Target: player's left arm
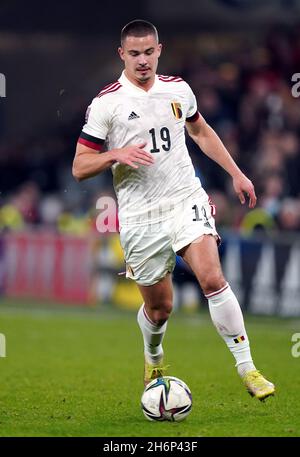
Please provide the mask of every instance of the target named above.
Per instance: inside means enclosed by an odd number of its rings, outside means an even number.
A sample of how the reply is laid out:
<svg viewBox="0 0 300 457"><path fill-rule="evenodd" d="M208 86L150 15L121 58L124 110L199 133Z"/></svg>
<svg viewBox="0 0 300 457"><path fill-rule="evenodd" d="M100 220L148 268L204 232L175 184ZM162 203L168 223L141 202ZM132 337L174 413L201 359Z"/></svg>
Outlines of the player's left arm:
<svg viewBox="0 0 300 457"><path fill-rule="evenodd" d="M249 198L249 208L254 208L257 200L253 184L240 169L233 159L217 134L206 122L199 112L198 115L191 118L191 121L187 120L186 125L187 131L189 135L207 156L217 163L230 174L233 180L233 187L241 203L244 204L246 200L245 197L245 193Z"/></svg>

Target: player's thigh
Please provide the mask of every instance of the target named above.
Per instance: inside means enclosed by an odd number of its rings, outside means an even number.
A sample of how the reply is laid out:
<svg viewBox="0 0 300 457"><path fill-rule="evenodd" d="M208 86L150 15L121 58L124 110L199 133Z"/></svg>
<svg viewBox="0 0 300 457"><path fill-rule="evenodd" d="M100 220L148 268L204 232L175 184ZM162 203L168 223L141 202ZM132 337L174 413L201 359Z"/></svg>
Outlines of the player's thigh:
<svg viewBox="0 0 300 457"><path fill-rule="evenodd" d="M209 293L211 289L215 290L223 286L225 282L222 271L216 239L213 235L202 235L180 251L180 255L193 271L205 293Z"/></svg>

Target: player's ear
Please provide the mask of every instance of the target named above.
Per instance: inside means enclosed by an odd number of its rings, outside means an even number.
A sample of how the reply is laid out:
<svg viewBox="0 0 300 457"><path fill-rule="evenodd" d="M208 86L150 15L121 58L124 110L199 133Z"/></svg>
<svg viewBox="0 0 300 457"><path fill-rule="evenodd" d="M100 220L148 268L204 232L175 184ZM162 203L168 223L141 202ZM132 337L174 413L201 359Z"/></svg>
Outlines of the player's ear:
<svg viewBox="0 0 300 457"><path fill-rule="evenodd" d="M158 45L158 57L160 57L162 49L162 45L160 42Z"/></svg>
<svg viewBox="0 0 300 457"><path fill-rule="evenodd" d="M122 47L121 46L118 48L118 52L120 57L124 62L124 51Z"/></svg>

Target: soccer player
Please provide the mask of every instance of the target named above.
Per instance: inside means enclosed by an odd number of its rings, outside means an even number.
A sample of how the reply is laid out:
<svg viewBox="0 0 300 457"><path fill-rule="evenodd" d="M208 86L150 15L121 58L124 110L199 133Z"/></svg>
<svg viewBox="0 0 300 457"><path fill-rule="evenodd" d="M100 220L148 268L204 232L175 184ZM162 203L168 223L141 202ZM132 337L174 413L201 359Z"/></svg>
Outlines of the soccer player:
<svg viewBox="0 0 300 457"><path fill-rule="evenodd" d="M217 246L219 239L208 197L195 173L185 142L185 129L204 153L231 174L233 187L242 205L248 197L250 209L256 205L256 197L253 184L241 171L215 132L206 122L198 111L195 97L189 85L178 76L164 76L156 73L158 62L162 49L155 26L145 20L133 20L122 29L119 55L124 63L124 71L119 79L103 88L88 108L86 122L80 135L73 164L73 175L79 181L96 175L108 168L112 168L114 188L118 199L121 243L126 261L126 276L136 281L144 300L137 317L143 337L145 362L144 385L165 373L162 343L167 327L167 322L172 310L172 289L171 274L175 265L176 254L180 255L193 271L208 301L209 309L213 323L234 357L238 373L250 394L261 400L274 394L275 386L265 379L254 365L239 303L222 273Z"/></svg>

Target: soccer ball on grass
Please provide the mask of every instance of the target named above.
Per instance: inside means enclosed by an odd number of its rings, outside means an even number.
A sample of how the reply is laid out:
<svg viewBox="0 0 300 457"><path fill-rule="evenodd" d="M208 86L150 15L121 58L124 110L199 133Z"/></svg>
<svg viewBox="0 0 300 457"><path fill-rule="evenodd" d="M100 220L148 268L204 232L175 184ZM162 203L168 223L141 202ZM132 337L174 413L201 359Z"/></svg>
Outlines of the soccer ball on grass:
<svg viewBox="0 0 300 457"><path fill-rule="evenodd" d="M165 376L153 380L153 381L146 386L141 398L141 404L143 412L146 418L151 421L174 421L178 422L183 420L190 414L192 406L192 396L189 387L181 380L172 376Z"/></svg>

